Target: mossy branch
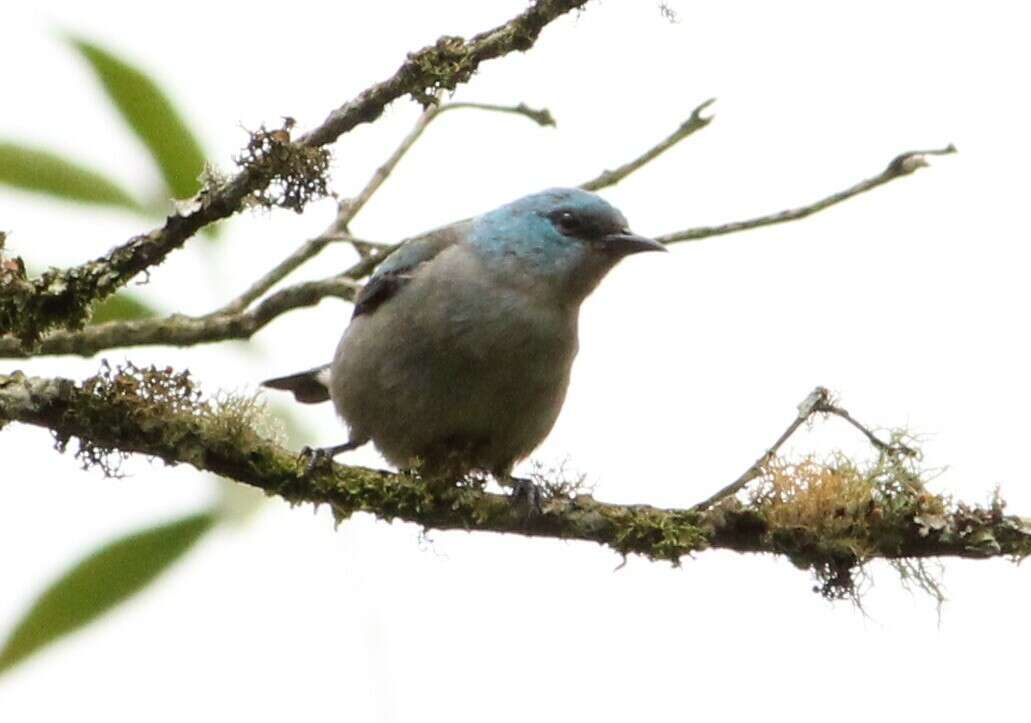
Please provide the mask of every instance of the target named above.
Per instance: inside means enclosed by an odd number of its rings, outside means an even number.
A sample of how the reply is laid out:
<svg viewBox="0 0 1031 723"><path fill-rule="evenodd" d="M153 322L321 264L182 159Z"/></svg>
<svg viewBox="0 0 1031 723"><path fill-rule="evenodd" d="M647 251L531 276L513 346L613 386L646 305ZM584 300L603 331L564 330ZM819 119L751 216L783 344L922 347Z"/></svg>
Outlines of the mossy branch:
<svg viewBox="0 0 1031 723"><path fill-rule="evenodd" d="M341 241L351 243L363 257L369 256L370 246L353 237L349 231L349 225L383 184L430 124L445 111L464 108L487 110L522 115L540 124L544 118L552 121L550 111L533 109L522 103L516 106L502 106L472 103L438 102L425 109L409 132L381 165L377 167L361 190L355 196L339 201L335 218L320 235L306 241L269 271L250 285L245 291L208 317L214 317L240 313L275 285L307 261L316 256L330 244ZM371 271L369 264L363 264L342 274L347 278L360 279ZM385 254L381 253L376 260L381 260ZM380 248L381 252L389 250Z"/></svg>
<svg viewBox="0 0 1031 723"><path fill-rule="evenodd" d="M387 520L399 519L440 530L463 529L595 542L624 555L633 554L678 564L683 556L713 548L783 555L816 573L827 596L854 595L853 574L870 558L900 561L943 556L971 558L1024 557L1031 553L1031 522L1005 513L998 498L986 506L961 505L927 491L907 458L884 453L867 468L840 457L827 462L770 460L747 503L730 497L707 509L662 509L644 505L618 505L601 502L571 486L545 481L543 512L534 513L507 496L486 492L482 478L446 482L355 466L323 465L307 473L295 454L259 432L263 412L259 401L229 397L205 399L186 372L129 367L113 370L105 366L101 373L78 384L68 379L28 377L19 372L0 376L0 424L19 422L51 429L62 451L73 436L78 440L77 456L86 464L116 474L119 460L130 452L153 456L169 464L185 463L262 489L293 503L329 504L340 519L362 511Z"/></svg>
<svg viewBox="0 0 1031 723"><path fill-rule="evenodd" d="M0 338L0 357L23 358L56 354L71 354L88 357L107 349L126 346L157 345L184 347L218 341L248 339L279 316L293 310L316 305L326 298L353 300L361 286L342 274L323 279L299 283L277 291L246 311L222 312L213 315L197 316L174 314L161 318L110 321L89 326L79 331L58 330L47 334L31 353L13 337Z"/></svg>
<svg viewBox="0 0 1031 723"><path fill-rule="evenodd" d="M321 125L294 141L288 129L255 133L242 158L240 173L228 180L208 180L204 190L187 206L182 206L159 228L133 238L103 256L72 268L50 270L38 277L0 286L0 336L11 334L25 347L32 348L46 331L57 328L79 329L87 322L92 305L123 286L140 273L158 264L206 225L231 216L252 202L281 204L299 211L306 199L325 188L326 155L323 148L357 126L377 119L389 103L408 95L424 103L432 102L434 92L453 89L469 80L482 62L531 47L544 27L562 15L586 4L587 0L537 0L529 8L502 25L468 39L444 36L433 45L411 53L392 77L371 86L350 101L332 112Z"/></svg>

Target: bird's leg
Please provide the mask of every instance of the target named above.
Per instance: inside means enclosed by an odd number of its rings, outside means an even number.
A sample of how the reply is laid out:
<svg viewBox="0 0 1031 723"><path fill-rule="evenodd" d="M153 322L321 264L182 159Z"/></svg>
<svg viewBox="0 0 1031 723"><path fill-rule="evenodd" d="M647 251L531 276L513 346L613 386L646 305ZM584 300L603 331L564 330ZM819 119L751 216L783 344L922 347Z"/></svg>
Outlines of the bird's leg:
<svg viewBox="0 0 1031 723"><path fill-rule="evenodd" d="M358 448L364 444L369 440L350 440L347 442L329 447L317 448L313 448L309 446L304 446L301 450L298 457L298 461L308 460L305 466L305 474L310 475L318 465L330 461L337 455Z"/></svg>
<svg viewBox="0 0 1031 723"><path fill-rule="evenodd" d="M499 485L511 488L511 498L515 501L525 503L530 511L538 514L542 513L543 492L539 486L531 480L526 478L515 477L509 473L495 475Z"/></svg>

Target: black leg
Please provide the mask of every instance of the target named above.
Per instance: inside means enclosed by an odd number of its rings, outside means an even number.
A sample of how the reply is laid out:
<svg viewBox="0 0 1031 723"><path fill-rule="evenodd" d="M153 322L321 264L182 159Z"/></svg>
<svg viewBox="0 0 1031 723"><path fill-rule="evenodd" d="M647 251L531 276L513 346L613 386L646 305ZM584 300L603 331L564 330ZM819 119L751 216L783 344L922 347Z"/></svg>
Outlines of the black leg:
<svg viewBox="0 0 1031 723"><path fill-rule="evenodd" d="M324 448L321 451L331 458L336 456L341 453L355 449L365 444L369 440L353 440L333 446Z"/></svg>
<svg viewBox="0 0 1031 723"><path fill-rule="evenodd" d="M327 461L331 461L338 454L355 449L365 444L369 440L351 440L344 443L328 447L320 448L314 448L307 446L303 447L298 458L299 461L307 460L305 467L305 474L311 474L318 465Z"/></svg>
<svg viewBox="0 0 1031 723"><path fill-rule="evenodd" d="M529 513L543 513L542 505L543 497L542 489L530 479L515 477L509 474L502 476L497 476L498 483L512 489L511 497L514 501L523 502L527 505Z"/></svg>

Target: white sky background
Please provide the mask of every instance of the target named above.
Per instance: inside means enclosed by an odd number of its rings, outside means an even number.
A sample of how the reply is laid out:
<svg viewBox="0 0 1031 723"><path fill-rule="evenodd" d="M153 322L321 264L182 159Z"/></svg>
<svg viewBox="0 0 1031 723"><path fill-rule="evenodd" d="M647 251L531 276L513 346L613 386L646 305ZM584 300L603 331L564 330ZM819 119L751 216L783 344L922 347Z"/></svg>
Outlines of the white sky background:
<svg viewBox="0 0 1031 723"><path fill-rule="evenodd" d="M1015 513L1031 514L1025 458L1028 407L1027 285L1028 47L1020 3L864 2L855 13L820 2L672 2L681 22L667 24L655 3L606 0L551 26L531 53L488 63L456 99L548 107L559 127L545 130L517 117L468 112L448 114L435 123L353 226L360 236L391 241L552 185L572 185L628 159L673 130L701 100L718 95L713 124L605 195L645 234L743 218L808 202L878 172L900 151L956 144L961 153L808 220L633 257L612 274L583 308L581 349L564 415L534 458L584 471L602 500L688 506L737 476L783 430L803 395L823 383L862 421L925 433L928 465L947 467L933 488L981 502L999 482ZM0 716L4 721L188 719L436 721L557 719L866 720L875 715L956 721L1026 709L1029 572L1004 561L945 563L948 602L939 627L931 600L902 590L893 571L876 563L865 615L812 594L810 576L779 559L707 551L678 569L633 558L618 572L619 556L593 545L484 534L430 533L361 516L335 530L328 514L271 501L249 527L218 530L155 587L88 630L40 655L0 681ZM0 136L55 148L100 167L138 190L155 186L146 156L105 102L89 71L54 36L59 26L82 34L151 70L193 121L217 162L225 168L250 129L291 114L303 130L443 33L469 35L522 10L525 2L288 3L25 3L4 7L0 43ZM47 431L11 426L0 435L4 498L0 508L0 629L5 632L47 580L101 540L197 508L211 498L212 484L194 471L133 460L128 480L110 481L53 452ZM174 254L141 290L167 310L206 313L330 222L334 205L326 200L300 215L247 213L232 221L214 264L194 247ZM208 390L253 388L258 380L328 360L350 310L337 301L279 318L253 339L261 357L234 343L186 350L132 349L106 357L189 367ZM138 218L0 190L0 220L12 250L39 264L76 264L146 228ZM335 145L334 190L354 193L417 117L418 107L406 100ZM793 451L865 450L853 433L832 421L794 440ZM100 359L55 358L0 366L79 378L95 372ZM338 442L342 434L329 408L304 409L313 445ZM306 265L292 280L326 276L349 262L341 247ZM371 451L344 459L377 465Z"/></svg>

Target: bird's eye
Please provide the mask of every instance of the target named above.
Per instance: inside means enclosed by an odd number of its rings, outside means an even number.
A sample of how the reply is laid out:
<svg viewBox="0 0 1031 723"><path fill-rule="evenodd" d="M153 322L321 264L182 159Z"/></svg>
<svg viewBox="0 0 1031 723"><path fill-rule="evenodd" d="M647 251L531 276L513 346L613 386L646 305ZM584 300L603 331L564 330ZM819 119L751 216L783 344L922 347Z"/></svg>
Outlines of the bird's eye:
<svg viewBox="0 0 1031 723"><path fill-rule="evenodd" d="M555 221L556 225L563 234L570 235L575 233L581 229L581 222L575 215L567 211L559 213Z"/></svg>

